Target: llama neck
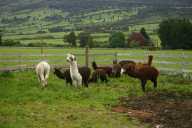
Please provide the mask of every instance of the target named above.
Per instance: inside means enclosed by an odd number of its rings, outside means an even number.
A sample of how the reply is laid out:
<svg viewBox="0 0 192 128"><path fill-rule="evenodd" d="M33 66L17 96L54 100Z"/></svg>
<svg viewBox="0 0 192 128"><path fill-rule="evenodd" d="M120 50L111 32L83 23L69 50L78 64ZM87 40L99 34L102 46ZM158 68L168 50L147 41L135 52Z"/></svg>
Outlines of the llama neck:
<svg viewBox="0 0 192 128"><path fill-rule="evenodd" d="M153 56L149 56L148 59L148 65L151 66L153 58Z"/></svg>
<svg viewBox="0 0 192 128"><path fill-rule="evenodd" d="M96 63L93 63L92 66L95 71L97 68L98 68Z"/></svg>
<svg viewBox="0 0 192 128"><path fill-rule="evenodd" d="M74 73L79 71L78 70L77 62L74 62L70 64L70 71Z"/></svg>

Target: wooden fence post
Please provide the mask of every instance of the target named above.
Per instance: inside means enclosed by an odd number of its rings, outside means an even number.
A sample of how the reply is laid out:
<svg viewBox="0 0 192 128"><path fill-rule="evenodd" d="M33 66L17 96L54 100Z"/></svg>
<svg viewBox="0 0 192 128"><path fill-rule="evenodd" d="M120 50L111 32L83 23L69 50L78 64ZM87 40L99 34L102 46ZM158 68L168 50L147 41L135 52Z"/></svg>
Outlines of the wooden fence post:
<svg viewBox="0 0 192 128"><path fill-rule="evenodd" d="M89 64L89 48L90 47L86 46L85 51L85 64L88 68Z"/></svg>
<svg viewBox="0 0 192 128"><path fill-rule="evenodd" d="M117 63L118 61L118 53L116 51L114 55L114 59Z"/></svg>
<svg viewBox="0 0 192 128"><path fill-rule="evenodd" d="M22 58L20 53L19 56L19 70L22 70Z"/></svg>
<svg viewBox="0 0 192 128"><path fill-rule="evenodd" d="M44 50L42 46L41 48L41 60L45 59L44 58Z"/></svg>
<svg viewBox="0 0 192 128"><path fill-rule="evenodd" d="M182 58L181 67L181 72L184 77L185 64L185 53L183 51L181 57Z"/></svg>

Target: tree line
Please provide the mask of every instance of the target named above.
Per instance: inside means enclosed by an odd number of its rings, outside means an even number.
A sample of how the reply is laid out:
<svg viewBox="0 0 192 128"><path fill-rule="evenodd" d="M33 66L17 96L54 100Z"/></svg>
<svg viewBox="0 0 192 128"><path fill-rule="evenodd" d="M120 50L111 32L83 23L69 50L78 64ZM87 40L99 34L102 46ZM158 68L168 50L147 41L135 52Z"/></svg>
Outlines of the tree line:
<svg viewBox="0 0 192 128"><path fill-rule="evenodd" d="M166 49L192 49L192 24L189 19L166 19L168 20L164 20L159 24L159 28L157 32L157 33L161 41L161 48ZM148 46L154 46L154 43L146 31L145 28L141 28L140 32L139 32L142 37L138 37L138 35L135 36L136 40L132 39L133 42L129 43L130 39L126 40L125 35L120 31L115 31L111 33L110 34L107 47L118 48L118 47L122 48L127 47L133 47ZM77 39L79 39L79 46L82 47L86 46L93 47L95 46L95 44L92 37L90 33L86 32L83 32L78 35L80 36L78 36L74 34L76 33L72 32L64 37L64 41L69 43L71 46L76 47L77 45ZM143 44L139 43L138 41L142 40L143 38Z"/></svg>
<svg viewBox="0 0 192 128"><path fill-rule="evenodd" d="M75 47L79 46L82 47L88 46L91 47L98 47L99 43L98 45L99 42L95 42L90 32L82 32L77 35L76 35L74 31L73 31L68 34L64 36L64 43L67 42L70 46ZM104 47L118 48L118 47L122 48L127 47L132 47L131 45L129 46L129 40L126 41L126 38L124 33L120 31L113 31L115 32L111 32L109 37L108 40L108 44ZM146 28L141 28L140 32L139 32L141 36L145 39L144 42L143 46L147 46L152 45L149 43L152 43L150 38L145 29ZM131 43L135 43L137 42L133 42ZM133 40L130 41L134 41L134 38ZM138 46L140 46L139 44Z"/></svg>

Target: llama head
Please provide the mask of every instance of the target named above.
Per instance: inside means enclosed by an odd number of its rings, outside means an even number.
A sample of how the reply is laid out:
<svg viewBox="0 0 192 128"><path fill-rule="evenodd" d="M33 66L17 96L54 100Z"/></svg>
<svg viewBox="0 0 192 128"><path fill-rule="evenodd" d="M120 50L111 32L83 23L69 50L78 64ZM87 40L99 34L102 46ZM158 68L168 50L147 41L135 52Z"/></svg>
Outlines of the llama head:
<svg viewBox="0 0 192 128"><path fill-rule="evenodd" d="M67 58L66 58L69 63L72 63L76 61L76 57L73 55L69 53L68 55L67 53Z"/></svg>
<svg viewBox="0 0 192 128"><path fill-rule="evenodd" d="M124 65L122 69L121 67L121 74L126 74L130 72L134 72L135 70L135 65L130 63L125 65Z"/></svg>
<svg viewBox="0 0 192 128"><path fill-rule="evenodd" d="M92 64L93 69L97 69L97 65L95 61L93 61Z"/></svg>

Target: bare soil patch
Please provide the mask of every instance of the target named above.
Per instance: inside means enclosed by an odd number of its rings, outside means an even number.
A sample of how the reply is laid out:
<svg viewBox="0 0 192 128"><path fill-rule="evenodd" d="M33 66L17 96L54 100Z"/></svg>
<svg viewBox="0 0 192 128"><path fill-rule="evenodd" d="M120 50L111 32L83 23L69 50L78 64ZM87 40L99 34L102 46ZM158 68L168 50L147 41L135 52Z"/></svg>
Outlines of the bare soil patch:
<svg viewBox="0 0 192 128"><path fill-rule="evenodd" d="M152 127L161 128L191 128L192 126L192 94L190 93L183 93L183 94L175 92L168 92L164 91L166 92L159 92L147 93L144 95L145 96L132 98L128 97L122 97L119 99L119 103L118 105L113 107L112 110L113 111L117 112L126 113L131 117L135 117L146 123L151 123Z"/></svg>

